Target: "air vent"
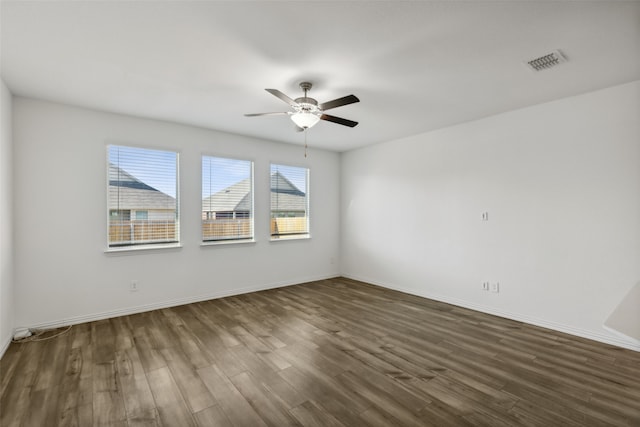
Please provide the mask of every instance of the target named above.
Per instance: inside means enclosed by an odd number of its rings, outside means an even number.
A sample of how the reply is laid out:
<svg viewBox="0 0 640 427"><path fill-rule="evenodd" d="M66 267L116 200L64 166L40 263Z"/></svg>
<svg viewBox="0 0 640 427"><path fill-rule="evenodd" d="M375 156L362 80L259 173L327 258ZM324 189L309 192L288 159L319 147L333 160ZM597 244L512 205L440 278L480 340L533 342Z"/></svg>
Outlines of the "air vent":
<svg viewBox="0 0 640 427"><path fill-rule="evenodd" d="M566 61L566 59L560 51L556 50L537 58L527 61L526 60L526 65L531 69L535 71L540 71L551 68Z"/></svg>

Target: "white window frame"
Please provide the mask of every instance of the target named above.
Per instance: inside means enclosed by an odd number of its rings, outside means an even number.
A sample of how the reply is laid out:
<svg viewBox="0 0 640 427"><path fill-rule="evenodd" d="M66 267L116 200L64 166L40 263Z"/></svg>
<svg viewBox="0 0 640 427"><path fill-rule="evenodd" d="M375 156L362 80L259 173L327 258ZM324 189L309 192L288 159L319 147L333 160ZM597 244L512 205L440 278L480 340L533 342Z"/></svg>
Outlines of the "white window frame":
<svg viewBox="0 0 640 427"><path fill-rule="evenodd" d="M146 146L141 146L130 144L107 144L105 148L105 169L106 183L105 187L106 191L106 231L105 236L106 246L105 253L112 253L155 250L171 249L182 248L181 237L180 205L181 201L180 192L180 151L173 149L164 147ZM110 170L110 157L109 152L111 147L121 147L131 149L158 151L175 154L175 160L176 164L175 169L175 240L152 242L146 241L138 243L133 242L120 244L116 244L110 241L110 224L112 207L109 204Z"/></svg>
<svg viewBox="0 0 640 427"><path fill-rule="evenodd" d="M269 165L269 228L270 242L311 239L311 230L310 193L310 181L311 169L307 166L293 165L280 162L271 161ZM277 166L301 169L305 169L305 189L297 189L305 193L306 233L279 234L275 235L271 232L273 213L271 209L271 198L272 194L271 187L271 174L272 166Z"/></svg>
<svg viewBox="0 0 640 427"><path fill-rule="evenodd" d="M206 158L213 158L234 161L249 162L250 195L251 193L249 220L249 225L251 232L251 237L220 239L204 239L204 218L202 218L203 211L200 209L201 220L200 221L200 234L201 246L217 246L224 245L247 244L256 243L255 218L255 186L254 171L255 163L253 159L240 158L224 155L209 153L202 153L200 157L200 180L201 188L200 194L201 208L202 204L203 182L204 178L203 161Z"/></svg>

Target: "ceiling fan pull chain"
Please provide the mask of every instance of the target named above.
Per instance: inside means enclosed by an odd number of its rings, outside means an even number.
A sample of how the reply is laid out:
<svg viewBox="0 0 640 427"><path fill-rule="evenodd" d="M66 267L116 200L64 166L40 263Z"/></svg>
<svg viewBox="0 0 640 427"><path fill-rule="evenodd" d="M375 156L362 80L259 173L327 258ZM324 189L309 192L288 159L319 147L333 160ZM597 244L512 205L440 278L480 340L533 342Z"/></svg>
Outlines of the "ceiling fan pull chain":
<svg viewBox="0 0 640 427"><path fill-rule="evenodd" d="M307 158L307 148L308 150L307 141L307 135L308 129L304 129L304 133L305 145L304 157Z"/></svg>

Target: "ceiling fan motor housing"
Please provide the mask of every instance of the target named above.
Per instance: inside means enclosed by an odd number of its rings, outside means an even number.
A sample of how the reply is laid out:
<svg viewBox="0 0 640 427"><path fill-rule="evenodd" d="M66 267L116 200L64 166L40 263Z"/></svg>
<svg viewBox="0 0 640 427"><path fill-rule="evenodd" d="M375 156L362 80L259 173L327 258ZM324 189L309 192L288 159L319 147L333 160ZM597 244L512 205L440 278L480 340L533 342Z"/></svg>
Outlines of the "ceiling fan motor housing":
<svg viewBox="0 0 640 427"><path fill-rule="evenodd" d="M314 113L319 112L318 104L316 100L312 98L306 97L295 98L295 102L299 105L293 108L301 112L305 112Z"/></svg>
<svg viewBox="0 0 640 427"><path fill-rule="evenodd" d="M299 97L294 100L298 105L299 108L295 108L298 112L313 113L319 112L318 104L316 100L307 96L307 92L312 88L312 83L308 82L301 82L299 85L304 92L304 97Z"/></svg>

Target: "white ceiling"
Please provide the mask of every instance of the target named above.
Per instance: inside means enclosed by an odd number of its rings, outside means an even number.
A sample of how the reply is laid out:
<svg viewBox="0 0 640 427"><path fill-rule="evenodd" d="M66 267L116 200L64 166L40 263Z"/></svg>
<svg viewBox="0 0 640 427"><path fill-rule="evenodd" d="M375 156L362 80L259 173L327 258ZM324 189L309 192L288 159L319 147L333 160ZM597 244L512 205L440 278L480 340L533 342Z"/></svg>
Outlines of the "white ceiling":
<svg viewBox="0 0 640 427"><path fill-rule="evenodd" d="M361 122L354 129L323 121L307 133L311 146L341 151L416 134L510 110L640 79L640 1L299 1L295 2L133 1L69 1L32 2L3 0L1 4L1 76L14 95L38 98L107 111L171 121L302 145L303 139L286 116L246 118L243 113L287 111L289 106L263 89L276 88L294 98L302 95L297 83L307 79L315 85L309 95L322 102L354 93L362 102L331 110L331 114ZM523 62L556 49L564 53L569 61L553 69L536 73L524 67Z"/></svg>

